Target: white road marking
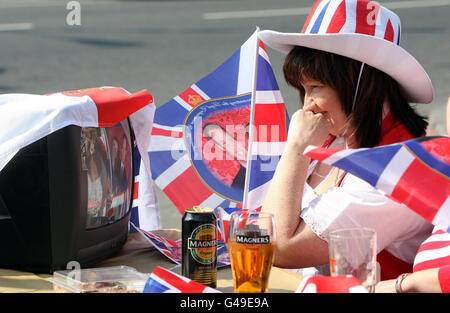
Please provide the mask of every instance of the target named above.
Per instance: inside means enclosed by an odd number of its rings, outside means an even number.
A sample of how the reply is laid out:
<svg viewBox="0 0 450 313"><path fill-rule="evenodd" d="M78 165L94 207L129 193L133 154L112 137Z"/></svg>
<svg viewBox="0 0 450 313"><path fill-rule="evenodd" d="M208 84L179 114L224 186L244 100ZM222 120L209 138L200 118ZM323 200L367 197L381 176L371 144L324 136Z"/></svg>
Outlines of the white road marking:
<svg viewBox="0 0 450 313"><path fill-rule="evenodd" d="M265 17L284 16L290 16L307 15L312 8L308 7L306 8L291 8L283 9L261 10L236 11L220 12L212 12L203 14L203 19L208 20L228 19L251 18ZM446 6L450 5L450 0L429 0L425 1L401 1L386 3L382 3L383 6L390 9L413 8L431 7L442 6Z"/></svg>
<svg viewBox="0 0 450 313"><path fill-rule="evenodd" d="M0 32L5 31L12 31L29 30L34 28L34 24L32 23L13 23L11 24L0 24Z"/></svg>

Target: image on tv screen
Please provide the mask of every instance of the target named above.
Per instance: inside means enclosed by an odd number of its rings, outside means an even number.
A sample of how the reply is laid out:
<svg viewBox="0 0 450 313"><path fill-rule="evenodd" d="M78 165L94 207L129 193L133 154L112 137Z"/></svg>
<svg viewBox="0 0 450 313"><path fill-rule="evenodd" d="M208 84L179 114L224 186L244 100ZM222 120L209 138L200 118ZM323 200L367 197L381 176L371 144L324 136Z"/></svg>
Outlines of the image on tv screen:
<svg viewBox="0 0 450 313"><path fill-rule="evenodd" d="M87 213L86 228L91 229L112 223L120 219L126 215L130 206L132 187L132 146L130 130L128 125L128 121L125 120L112 127L106 128L82 128L81 137L81 147L82 169L87 176L88 199L87 204Z"/></svg>

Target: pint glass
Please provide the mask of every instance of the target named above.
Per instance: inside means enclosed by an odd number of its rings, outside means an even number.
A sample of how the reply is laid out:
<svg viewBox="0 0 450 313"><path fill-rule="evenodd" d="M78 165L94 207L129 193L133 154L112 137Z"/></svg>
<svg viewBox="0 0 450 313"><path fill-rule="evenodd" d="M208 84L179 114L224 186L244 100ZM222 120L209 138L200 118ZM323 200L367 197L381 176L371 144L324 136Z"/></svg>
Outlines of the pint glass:
<svg viewBox="0 0 450 313"><path fill-rule="evenodd" d="M376 238L376 232L374 229L361 227L343 228L334 230L329 233L329 248L330 268L331 276L352 275L359 279L363 286L367 288L369 292L373 292L377 281L376 260L376 253L377 249Z"/></svg>
<svg viewBox="0 0 450 313"><path fill-rule="evenodd" d="M276 235L273 215L269 213L261 212L254 210L241 210L232 213L230 219L228 245L233 275L234 289L235 293L267 293L269 277L274 257Z"/></svg>

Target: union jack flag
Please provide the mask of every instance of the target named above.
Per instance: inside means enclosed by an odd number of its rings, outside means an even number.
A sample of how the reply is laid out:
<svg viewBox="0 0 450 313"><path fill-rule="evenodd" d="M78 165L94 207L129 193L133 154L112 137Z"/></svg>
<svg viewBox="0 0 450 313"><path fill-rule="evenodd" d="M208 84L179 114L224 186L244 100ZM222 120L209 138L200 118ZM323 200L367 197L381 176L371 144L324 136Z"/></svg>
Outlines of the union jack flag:
<svg viewBox="0 0 450 313"><path fill-rule="evenodd" d="M338 167L364 180L393 199L405 205L433 224L450 232L450 138L443 136L435 137L422 137L394 144L372 148L350 149L340 149L320 148L309 146L305 151L305 155L330 165Z"/></svg>
<svg viewBox="0 0 450 313"><path fill-rule="evenodd" d="M195 206L214 208L242 208L244 199L249 197L248 208L259 207L267 182L272 176L286 137L286 113L281 95L265 49L258 37L258 29L233 55L214 71L188 88L165 104L156 109L149 152L152 176L157 186L163 190L182 214L188 208ZM252 148L248 148L253 140L255 144ZM252 197L252 191L258 195Z"/></svg>
<svg viewBox="0 0 450 313"><path fill-rule="evenodd" d="M333 276L325 276L311 275L303 278L299 286L296 291L296 293L368 293L368 291L361 283L357 278L351 275L346 275L331 277Z"/></svg>
<svg viewBox="0 0 450 313"><path fill-rule="evenodd" d="M154 270L150 275L143 290L143 293L221 293L218 290L211 288L170 271L158 266Z"/></svg>
<svg viewBox="0 0 450 313"><path fill-rule="evenodd" d="M442 267L444 265L450 266L450 233L443 230L435 227L432 233L421 245L418 250L414 260L413 272L421 271L426 269Z"/></svg>

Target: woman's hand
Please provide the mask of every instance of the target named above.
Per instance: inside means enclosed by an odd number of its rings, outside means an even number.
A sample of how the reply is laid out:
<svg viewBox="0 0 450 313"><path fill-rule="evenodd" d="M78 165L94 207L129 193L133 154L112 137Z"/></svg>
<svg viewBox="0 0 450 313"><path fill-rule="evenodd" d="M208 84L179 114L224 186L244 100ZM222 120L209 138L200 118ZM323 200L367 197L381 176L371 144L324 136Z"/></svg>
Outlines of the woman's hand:
<svg viewBox="0 0 450 313"><path fill-rule="evenodd" d="M293 114L291 120L288 133L288 144L293 144L305 147L309 145L321 146L328 136L332 126L327 113L314 113L313 111L300 109Z"/></svg>
<svg viewBox="0 0 450 313"><path fill-rule="evenodd" d="M439 278L439 272L440 268L431 268L411 273L405 276L400 283L400 288L402 292L407 293L442 293L441 284ZM396 292L395 284L397 283L395 279L391 280L381 281L375 285L375 292L380 293L389 293Z"/></svg>

